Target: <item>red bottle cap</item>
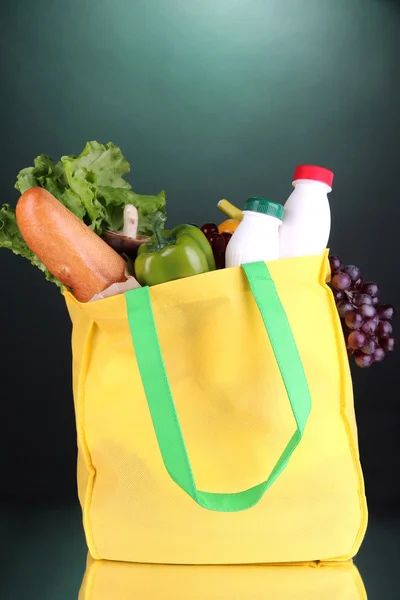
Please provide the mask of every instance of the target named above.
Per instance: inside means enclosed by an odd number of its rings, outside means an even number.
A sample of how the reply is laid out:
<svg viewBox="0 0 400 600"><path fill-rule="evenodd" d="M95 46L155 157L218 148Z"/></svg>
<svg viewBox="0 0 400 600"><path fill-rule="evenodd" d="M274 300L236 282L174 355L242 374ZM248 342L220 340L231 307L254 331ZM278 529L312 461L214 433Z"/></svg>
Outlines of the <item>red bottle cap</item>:
<svg viewBox="0 0 400 600"><path fill-rule="evenodd" d="M333 182L334 174L333 172L325 168L319 166L307 165L301 165L296 167L294 175L293 181L296 181L302 179L312 180L321 182L331 187Z"/></svg>

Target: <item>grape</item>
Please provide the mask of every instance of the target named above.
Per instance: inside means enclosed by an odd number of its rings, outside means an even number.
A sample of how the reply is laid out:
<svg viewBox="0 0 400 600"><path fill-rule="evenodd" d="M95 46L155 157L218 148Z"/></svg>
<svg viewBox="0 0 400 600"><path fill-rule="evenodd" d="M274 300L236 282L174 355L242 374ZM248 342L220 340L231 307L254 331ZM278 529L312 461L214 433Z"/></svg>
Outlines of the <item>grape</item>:
<svg viewBox="0 0 400 600"><path fill-rule="evenodd" d="M367 335L369 335L374 334L377 328L379 322L377 318L368 318L364 323L361 328L361 331Z"/></svg>
<svg viewBox="0 0 400 600"><path fill-rule="evenodd" d="M216 224L212 223L209 223L202 225L200 229L205 234L208 239L210 235L215 233L218 234L218 227Z"/></svg>
<svg viewBox="0 0 400 600"><path fill-rule="evenodd" d="M364 281L359 268L354 265L343 265L339 256L330 255L329 259L332 277L330 284L340 318L348 356L354 356L356 364L360 367L365 368L382 361L385 357L387 352L393 351L396 345L391 322L395 315L395 310L392 305L380 305L380 291L378 285L372 281Z"/></svg>
<svg viewBox="0 0 400 600"><path fill-rule="evenodd" d="M343 268L341 271L345 273L351 278L352 282L356 282L360 277L361 273L359 268L354 265L348 265Z"/></svg>
<svg viewBox="0 0 400 600"><path fill-rule="evenodd" d="M377 346L375 342L372 338L369 338L361 348L362 352L367 355L373 355L375 352Z"/></svg>
<svg viewBox="0 0 400 600"><path fill-rule="evenodd" d="M342 262L339 256L330 255L329 258L330 266L332 274L336 274L340 270L342 266Z"/></svg>
<svg viewBox="0 0 400 600"><path fill-rule="evenodd" d="M338 302L342 301L345 297L345 295L344 291L338 290L333 290L333 295L337 304Z"/></svg>
<svg viewBox="0 0 400 600"><path fill-rule="evenodd" d="M333 276L332 281L332 286L337 290L343 291L344 290L348 290L351 286L351 279L349 275L345 273L341 272L339 272Z"/></svg>
<svg viewBox="0 0 400 600"><path fill-rule="evenodd" d="M347 300L342 300L344 301L340 301L337 305L337 307L340 317L344 319L347 313L352 311L355 309L354 308L351 302Z"/></svg>
<svg viewBox="0 0 400 600"><path fill-rule="evenodd" d="M226 247L226 241L224 237L222 234L218 234L215 238L213 242L213 250L214 248L217 252L220 251L224 251Z"/></svg>
<svg viewBox="0 0 400 600"><path fill-rule="evenodd" d="M372 304L375 308L376 307L379 305L379 296L376 296L372 298Z"/></svg>
<svg viewBox="0 0 400 600"><path fill-rule="evenodd" d="M371 318L375 316L376 314L376 309L371 305L366 304L362 304L359 308L358 312L364 317L367 318Z"/></svg>
<svg viewBox="0 0 400 600"><path fill-rule="evenodd" d="M388 338L391 336L393 329L391 323L383 320L378 323L377 332L377 334L379 338Z"/></svg>
<svg viewBox="0 0 400 600"><path fill-rule="evenodd" d="M394 318L395 314L395 310L393 306L391 305L381 305L378 310L378 317L384 320L390 320Z"/></svg>
<svg viewBox="0 0 400 600"><path fill-rule="evenodd" d="M355 354L355 361L357 365L358 366L362 368L366 368L370 367L373 363L373 357L374 356L365 354L361 351L357 351Z"/></svg>
<svg viewBox="0 0 400 600"><path fill-rule="evenodd" d="M346 316L345 317L345 322L348 327L353 330L358 329L363 325L364 321L364 318L357 312L353 311L351 312L347 312Z"/></svg>
<svg viewBox="0 0 400 600"><path fill-rule="evenodd" d="M358 291L359 290L362 288L363 284L363 279L364 278L360 277L359 278L353 285L353 289Z"/></svg>
<svg viewBox="0 0 400 600"><path fill-rule="evenodd" d="M376 283L372 282L365 282L361 289L362 293L364 293L372 297L372 298L378 296L379 294L379 289Z"/></svg>
<svg viewBox="0 0 400 600"><path fill-rule="evenodd" d="M220 237L221 237L219 233L217 232L218 233L213 232L213 233L208 234L208 236L206 236L211 246L213 247L215 241Z"/></svg>
<svg viewBox="0 0 400 600"><path fill-rule="evenodd" d="M365 334L360 331L356 330L357 331L352 331L348 337L348 344L350 348L357 349L362 348L365 344L367 342L367 338Z"/></svg>
<svg viewBox="0 0 400 600"><path fill-rule="evenodd" d="M232 236L232 234L228 232L222 232L221 234L224 238L227 246Z"/></svg>
<svg viewBox="0 0 400 600"><path fill-rule="evenodd" d="M382 347L377 347L375 351L373 356L374 362L381 362L385 357L385 352Z"/></svg>
<svg viewBox="0 0 400 600"><path fill-rule="evenodd" d="M221 269L225 268L225 252L227 243L223 235L218 233L215 237L212 243L212 247L215 259L217 269Z"/></svg>
<svg viewBox="0 0 400 600"><path fill-rule="evenodd" d="M349 336L352 333L353 329L351 329L348 327L344 321L342 321L342 327L344 336L347 341Z"/></svg>
<svg viewBox="0 0 400 600"><path fill-rule="evenodd" d="M372 299L369 295L361 293L356 293L353 298L353 302L355 306L359 307L362 305L372 305Z"/></svg>
<svg viewBox="0 0 400 600"><path fill-rule="evenodd" d="M380 344L382 348L385 352L389 352L394 350L396 345L396 340L392 337L387 337L389 338L385 338L381 339Z"/></svg>

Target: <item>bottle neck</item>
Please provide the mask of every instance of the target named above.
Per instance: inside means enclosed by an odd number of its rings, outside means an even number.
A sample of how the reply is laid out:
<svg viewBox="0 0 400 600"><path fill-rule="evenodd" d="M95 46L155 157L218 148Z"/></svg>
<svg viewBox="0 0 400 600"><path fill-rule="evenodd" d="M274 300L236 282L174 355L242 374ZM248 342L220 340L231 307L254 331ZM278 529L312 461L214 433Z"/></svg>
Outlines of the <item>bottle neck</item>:
<svg viewBox="0 0 400 600"><path fill-rule="evenodd" d="M330 193L333 190L330 186L322 182L314 180L302 179L294 180L292 184L295 189L298 188L307 187L316 191L317 192L322 192L326 194Z"/></svg>

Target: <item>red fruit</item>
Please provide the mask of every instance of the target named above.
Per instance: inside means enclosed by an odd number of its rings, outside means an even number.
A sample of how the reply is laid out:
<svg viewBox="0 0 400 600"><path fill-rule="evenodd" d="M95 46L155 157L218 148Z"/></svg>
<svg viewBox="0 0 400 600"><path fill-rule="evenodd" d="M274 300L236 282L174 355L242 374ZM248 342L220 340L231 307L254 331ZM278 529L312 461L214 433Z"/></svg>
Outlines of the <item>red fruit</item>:
<svg viewBox="0 0 400 600"><path fill-rule="evenodd" d="M358 311L362 316L369 319L372 318L376 315L376 308L371 305L366 304L362 304L359 308Z"/></svg>
<svg viewBox="0 0 400 600"><path fill-rule="evenodd" d="M226 247L227 246L232 236L233 235L228 232L222 232L221 234L224 238L226 243Z"/></svg>
<svg viewBox="0 0 400 600"><path fill-rule="evenodd" d="M218 227L216 224L212 223L209 223L202 225L200 229L205 234L208 239L210 235L214 233L218 234Z"/></svg>
<svg viewBox="0 0 400 600"><path fill-rule="evenodd" d="M373 363L374 360L372 355L368 355L358 350L355 354L355 361L357 365L358 366L362 368L366 368L370 367Z"/></svg>
<svg viewBox="0 0 400 600"><path fill-rule="evenodd" d="M363 284L363 278L361 277L360 276L354 284L353 283L353 288L356 290L360 290L362 288Z"/></svg>
<svg viewBox="0 0 400 600"><path fill-rule="evenodd" d="M332 275L336 273L340 270L342 266L342 262L339 256L331 255L329 257L330 266Z"/></svg>
<svg viewBox="0 0 400 600"><path fill-rule="evenodd" d="M375 317L374 318L370 318L365 321L361 328L362 332L366 334L366 335L370 335L374 334L377 328L379 320Z"/></svg>
<svg viewBox="0 0 400 600"><path fill-rule="evenodd" d="M342 271L350 276L352 282L355 283L360 277L360 270L357 266L353 265L348 265L344 267L343 266Z"/></svg>
<svg viewBox="0 0 400 600"><path fill-rule="evenodd" d="M367 339L366 343L363 345L361 349L364 354L368 355L372 355L375 353L376 349L376 344L374 340L370 338L371 339Z"/></svg>
<svg viewBox="0 0 400 600"><path fill-rule="evenodd" d="M214 242L220 237L221 237L219 233L218 232L214 233L216 232L212 233L207 236L206 236L211 246L213 247Z"/></svg>
<svg viewBox="0 0 400 600"><path fill-rule="evenodd" d="M338 312L340 316L340 317L344 319L347 313L355 310L351 302L345 299L344 300L339 302L337 305Z"/></svg>
<svg viewBox="0 0 400 600"><path fill-rule="evenodd" d="M385 352L382 347L377 347L375 351L373 356L374 362L381 362L385 357Z"/></svg>
<svg viewBox="0 0 400 600"><path fill-rule="evenodd" d="M388 338L391 336L393 328L392 327L391 323L387 321L379 321L377 329L377 334L379 338Z"/></svg>
<svg viewBox="0 0 400 600"><path fill-rule="evenodd" d="M383 305L379 307L378 312L378 316L383 320L390 320L394 318L395 314L395 310L393 306L391 305Z"/></svg>
<svg viewBox="0 0 400 600"><path fill-rule="evenodd" d="M379 295L379 289L376 283L372 282L365 282L362 287L361 292L368 295L372 297L375 297Z"/></svg>
<svg viewBox="0 0 400 600"><path fill-rule="evenodd" d="M353 301L354 305L358 307L365 304L368 305L372 305L372 297L366 294L360 293L356 293L353 299Z"/></svg>
<svg viewBox="0 0 400 600"><path fill-rule="evenodd" d="M333 289L332 291L335 299L336 303L341 302L345 297L345 293L342 291Z"/></svg>
<svg viewBox="0 0 400 600"><path fill-rule="evenodd" d="M351 332L348 338L348 344L351 348L356 349L362 348L366 343L367 342L367 338L365 334L360 331L356 330Z"/></svg>
<svg viewBox="0 0 400 600"><path fill-rule="evenodd" d="M225 268L225 260L226 240L222 234L217 234L213 240L212 247L216 264L217 269Z"/></svg>
<svg viewBox="0 0 400 600"><path fill-rule="evenodd" d="M376 308L379 304L379 296L374 296L372 299L372 305Z"/></svg>
<svg viewBox="0 0 400 600"><path fill-rule="evenodd" d="M348 290L351 286L352 281L350 277L347 273L339 272L333 276L332 281L332 285L336 290L345 291L343 290Z"/></svg>
<svg viewBox="0 0 400 600"><path fill-rule="evenodd" d="M392 337L387 337L389 338L384 338L380 340L380 345L385 352L389 352L394 350L396 346L396 340Z"/></svg>
<svg viewBox="0 0 400 600"><path fill-rule="evenodd" d="M355 330L360 328L363 324L364 322L364 318L358 313L354 311L350 312L348 312L345 317L345 322L347 326L351 329Z"/></svg>

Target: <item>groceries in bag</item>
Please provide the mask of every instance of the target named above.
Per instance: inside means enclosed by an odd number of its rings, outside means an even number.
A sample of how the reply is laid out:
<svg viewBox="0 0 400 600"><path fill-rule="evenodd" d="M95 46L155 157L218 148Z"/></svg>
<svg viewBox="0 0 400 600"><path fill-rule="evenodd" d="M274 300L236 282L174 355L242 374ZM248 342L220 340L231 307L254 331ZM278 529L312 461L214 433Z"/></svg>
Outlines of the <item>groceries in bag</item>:
<svg viewBox="0 0 400 600"><path fill-rule="evenodd" d="M218 224L212 223L207 223L201 226L201 230L206 237L212 249L217 269L224 269L226 265L225 262L226 248L232 236L231 231L224 230L220 233Z"/></svg>
<svg viewBox="0 0 400 600"><path fill-rule="evenodd" d="M106 230L101 237L116 251L123 256L124 256L133 260L137 257L138 248L144 243L148 242L151 237L138 234L139 217L137 208L131 204L127 204L124 209L124 223L122 231L118 231Z"/></svg>
<svg viewBox="0 0 400 600"><path fill-rule="evenodd" d="M135 275L141 285L151 286L182 278L196 275L215 270L215 261L211 247L206 237L198 227L190 225L180 225L169 231L161 230L161 226L165 221L165 214L157 213L154 220L154 236L146 243L140 246L135 263Z"/></svg>
<svg viewBox="0 0 400 600"><path fill-rule="evenodd" d="M332 189L333 175L332 171L319 166L303 165L297 167L294 174L293 182L294 190L284 205L284 215L279 234L280 244L279 258L285 258L320 254L327 246L330 234L331 218L329 203L327 195Z"/></svg>
<svg viewBox="0 0 400 600"><path fill-rule="evenodd" d="M343 265L340 257L332 255L329 257L332 277L330 284L340 317L348 355L353 356L357 365L362 368L368 367L383 360L387 353L395 349L396 343L393 333L392 320L396 314L392 305L381 304L379 286L374 282L370 281L364 282L359 268L354 265Z"/></svg>
<svg viewBox="0 0 400 600"><path fill-rule="evenodd" d="M72 290L78 301L85 302L114 283L126 281L126 261L77 217L43 188L35 187L24 192L18 201L16 209L17 224L23 238L30 249L50 272L55 277L65 286Z"/></svg>
<svg viewBox="0 0 400 600"><path fill-rule="evenodd" d="M382 361L388 352L394 351L397 344L393 334L392 320L396 314L393 305L381 304L379 287L373 282L364 282L359 268L353 265L344 266L339 256L329 255L332 278L327 284L331 287L341 321L348 355L354 357L355 363L358 367L365 368ZM218 225L209 223L202 228L215 245L218 236Z"/></svg>
<svg viewBox="0 0 400 600"><path fill-rule="evenodd" d="M218 202L218 208L230 219L234 219L240 221L243 219L243 212L227 200L223 199Z"/></svg>
<svg viewBox="0 0 400 600"><path fill-rule="evenodd" d="M130 171L130 165L118 147L110 142L104 145L95 141L87 142L81 154L62 156L58 162L54 162L48 155L42 154L36 157L33 166L26 167L18 173L15 187L21 194L34 187L41 187L51 193L55 198L99 236L109 230L122 231L125 205L131 204L137 208L139 219L137 236L149 236L153 235L152 222L156 211L165 211L166 197L164 190L156 195L143 195L135 193L129 183L124 179L124 175ZM7 248L16 254L24 257L45 274L46 279L63 289L63 283L52 274L28 246L22 236L17 223L14 209L7 203L0 207L0 247Z"/></svg>
<svg viewBox="0 0 400 600"><path fill-rule="evenodd" d="M259 261L270 261L279 259L279 228L282 222L283 214L283 208L280 204L261 198L250 198L246 203L243 213L243 219L230 240L226 250L226 267L236 267L248 263Z"/></svg>
<svg viewBox="0 0 400 600"><path fill-rule="evenodd" d="M235 232L242 220L236 219L228 219L224 221L218 226L218 231L220 234L225 233L227 233L231 235Z"/></svg>
<svg viewBox="0 0 400 600"><path fill-rule="evenodd" d="M248 235L249 220L242 211L226 199L218 201L218 208L227 218L219 224L207 223L199 229L196 225L181 225L170 231L164 231L166 196L162 191L156 196L136 194L122 176L129 171L129 165L118 147L111 143L88 142L81 154L64 156L56 164L45 154L36 157L33 166L20 170L15 187L22 193L16 213L7 203L0 207L0 245L26 258L62 289L69 288L81 302L100 300L141 287L134 272L137 266L144 285L154 285L256 260L273 260L284 257L283 248L291 257L306 253L320 254L327 244L330 225L330 215L327 193L331 190L333 173L321 167L302 165L295 170L294 191L286 203L282 224L274 217L268 236L264 227L260 228L260 235ZM392 323L394 312L392 305L381 305L377 285L371 282L364 283L358 268L353 265L343 266L338 257L330 256L332 279L330 283L342 324L348 354L354 356L357 365L363 368L380 361L396 346ZM240 242L242 254L234 260L227 260L226 249L231 243L231 249ZM154 221L164 247L155 252ZM260 206L264 203L277 206L278 216L282 215L283 207L262 199L254 199ZM277 229L279 233L279 250L277 254ZM243 230L249 243L243 243ZM136 266L138 252L141 257Z"/></svg>

